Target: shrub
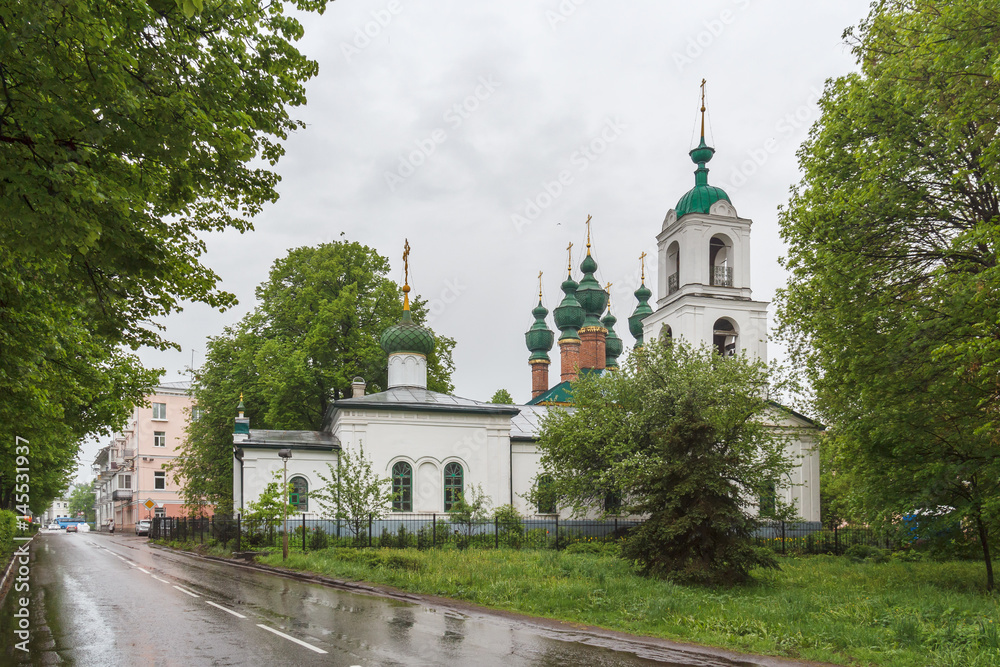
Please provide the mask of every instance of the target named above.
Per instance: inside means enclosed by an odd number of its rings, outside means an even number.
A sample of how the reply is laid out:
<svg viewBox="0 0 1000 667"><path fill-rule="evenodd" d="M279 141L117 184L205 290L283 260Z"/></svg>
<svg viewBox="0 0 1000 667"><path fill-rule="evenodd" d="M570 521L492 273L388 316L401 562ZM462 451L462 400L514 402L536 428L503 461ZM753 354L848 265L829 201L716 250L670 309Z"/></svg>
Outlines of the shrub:
<svg viewBox="0 0 1000 667"><path fill-rule="evenodd" d="M889 561L889 552L888 550L863 544L854 544L845 551L845 556L856 562L863 562L884 563Z"/></svg>
<svg viewBox="0 0 1000 667"><path fill-rule="evenodd" d="M328 548L330 542L329 537L325 531L321 528L317 527L312 532L309 537L308 544L310 550L320 550Z"/></svg>
<svg viewBox="0 0 1000 667"><path fill-rule="evenodd" d="M614 556L620 555L620 543L613 541L610 542L597 540L591 541L579 541L571 543L564 549L565 553L574 554L588 554Z"/></svg>

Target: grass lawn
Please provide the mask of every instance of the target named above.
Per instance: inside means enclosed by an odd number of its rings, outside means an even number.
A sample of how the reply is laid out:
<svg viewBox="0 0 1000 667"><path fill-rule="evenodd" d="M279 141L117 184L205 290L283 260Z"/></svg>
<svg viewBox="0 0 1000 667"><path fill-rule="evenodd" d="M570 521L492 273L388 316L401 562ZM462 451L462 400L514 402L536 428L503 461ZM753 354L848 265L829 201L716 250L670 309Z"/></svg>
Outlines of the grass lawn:
<svg viewBox="0 0 1000 667"><path fill-rule="evenodd" d="M757 571L754 584L732 589L699 589L641 577L625 562L611 555L533 550L479 550L353 549L337 548L307 553L293 552L284 566L339 578L385 584L407 591L461 599L490 607L594 625L612 629L757 653L847 664L917 666L1000 667L1000 596L982 593L984 566L975 562L920 562L856 563L844 557L818 556L783 559L781 572ZM282 566L281 552L260 558L264 564Z"/></svg>

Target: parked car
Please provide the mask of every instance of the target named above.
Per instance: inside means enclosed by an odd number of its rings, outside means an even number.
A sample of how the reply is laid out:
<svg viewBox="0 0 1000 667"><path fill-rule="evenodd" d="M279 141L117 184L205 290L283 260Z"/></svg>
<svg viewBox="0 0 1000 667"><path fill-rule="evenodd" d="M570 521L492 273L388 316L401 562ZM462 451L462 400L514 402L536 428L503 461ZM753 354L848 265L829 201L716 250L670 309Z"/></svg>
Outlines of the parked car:
<svg viewBox="0 0 1000 667"><path fill-rule="evenodd" d="M59 524L57 522L53 522L48 525L48 530L59 530L60 528Z"/></svg>
<svg viewBox="0 0 1000 667"><path fill-rule="evenodd" d="M135 527L135 531L136 535L148 535L151 523L151 521L147 519L143 519L138 521Z"/></svg>
<svg viewBox="0 0 1000 667"><path fill-rule="evenodd" d="M68 524L66 528L66 533L73 532L78 532L78 525L76 524Z"/></svg>

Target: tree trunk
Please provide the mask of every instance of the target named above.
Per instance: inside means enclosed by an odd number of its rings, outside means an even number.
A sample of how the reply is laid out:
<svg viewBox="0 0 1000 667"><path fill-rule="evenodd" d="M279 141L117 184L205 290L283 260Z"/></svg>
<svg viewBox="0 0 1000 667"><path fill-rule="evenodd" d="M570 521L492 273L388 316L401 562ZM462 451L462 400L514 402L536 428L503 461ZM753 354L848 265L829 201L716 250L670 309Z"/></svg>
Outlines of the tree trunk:
<svg viewBox="0 0 1000 667"><path fill-rule="evenodd" d="M986 526L983 521L981 511L976 513L975 518L983 551L984 559L986 567L987 583L986 589L991 593L994 589L994 578L991 557L988 540L988 534Z"/></svg>

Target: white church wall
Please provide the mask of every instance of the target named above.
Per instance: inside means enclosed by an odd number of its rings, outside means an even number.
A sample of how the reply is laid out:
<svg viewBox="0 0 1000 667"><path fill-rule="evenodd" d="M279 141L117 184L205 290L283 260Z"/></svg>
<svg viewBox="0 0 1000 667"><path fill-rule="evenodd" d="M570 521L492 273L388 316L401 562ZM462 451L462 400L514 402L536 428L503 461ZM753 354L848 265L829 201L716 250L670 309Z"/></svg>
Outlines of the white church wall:
<svg viewBox="0 0 1000 667"><path fill-rule="evenodd" d="M268 484L276 479L280 481L283 470L283 463L277 454L279 447L272 448L245 448L242 469L242 484L243 514L248 505L257 499ZM329 477L328 463L336 466L337 455L335 451L293 449L287 466L289 480L296 476L300 476L306 479L310 495L324 484L317 473L321 473ZM234 501L239 512L240 492L240 469L238 462L234 469ZM310 498L308 502L307 518L314 518L322 515L322 509Z"/></svg>

